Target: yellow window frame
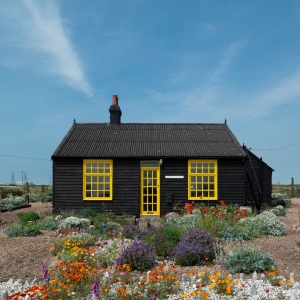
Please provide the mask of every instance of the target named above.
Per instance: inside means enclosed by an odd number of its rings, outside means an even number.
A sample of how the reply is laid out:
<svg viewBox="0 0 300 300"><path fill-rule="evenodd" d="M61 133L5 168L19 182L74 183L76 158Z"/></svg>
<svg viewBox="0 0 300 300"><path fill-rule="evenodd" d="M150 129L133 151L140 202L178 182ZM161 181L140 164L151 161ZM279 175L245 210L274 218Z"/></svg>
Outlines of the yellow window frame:
<svg viewBox="0 0 300 300"><path fill-rule="evenodd" d="M88 159L83 161L83 200L113 200L113 161L111 160Z"/></svg>
<svg viewBox="0 0 300 300"><path fill-rule="evenodd" d="M209 159L195 159L191 160L188 160L188 200L218 200L218 161Z"/></svg>

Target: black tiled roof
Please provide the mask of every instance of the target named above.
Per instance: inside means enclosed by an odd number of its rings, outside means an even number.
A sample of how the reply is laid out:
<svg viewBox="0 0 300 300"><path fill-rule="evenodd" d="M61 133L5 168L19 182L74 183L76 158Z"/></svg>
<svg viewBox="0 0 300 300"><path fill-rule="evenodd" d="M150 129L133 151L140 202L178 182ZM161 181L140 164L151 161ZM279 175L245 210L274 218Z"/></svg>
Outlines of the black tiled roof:
<svg viewBox="0 0 300 300"><path fill-rule="evenodd" d="M93 158L126 157L142 157L146 158L179 157L243 157L247 156L245 152L226 124L166 124L126 123L122 124L92 123L74 123L69 131L57 148L52 157L86 157Z"/></svg>

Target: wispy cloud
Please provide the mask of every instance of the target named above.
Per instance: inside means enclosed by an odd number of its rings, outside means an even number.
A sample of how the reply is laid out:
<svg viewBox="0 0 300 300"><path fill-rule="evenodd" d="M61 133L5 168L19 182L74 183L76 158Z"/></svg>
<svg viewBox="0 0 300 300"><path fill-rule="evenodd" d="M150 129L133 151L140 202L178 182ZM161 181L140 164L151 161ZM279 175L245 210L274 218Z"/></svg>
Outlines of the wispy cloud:
<svg viewBox="0 0 300 300"><path fill-rule="evenodd" d="M39 61L39 67L42 67L45 72L57 74L70 86L83 92L90 97L93 94L90 86L86 80L84 74L83 65L73 48L69 35L67 34L67 30L62 21L58 6L56 2L52 0L43 1L29 0L23 0L20 2L14 2L14 5L21 5L23 2L23 7L18 7L11 11L6 9L6 18L10 17L15 19L21 30L21 36L15 27L12 33L16 35L14 39L18 42L18 47L23 47L29 49L35 53L40 53L46 56L46 59Z"/></svg>
<svg viewBox="0 0 300 300"><path fill-rule="evenodd" d="M211 82L215 82L219 80L223 75L229 71L230 67L230 65L234 62L239 50L245 46L245 41L237 41L230 44L230 45L224 52L220 61L217 67L210 76L210 80Z"/></svg>

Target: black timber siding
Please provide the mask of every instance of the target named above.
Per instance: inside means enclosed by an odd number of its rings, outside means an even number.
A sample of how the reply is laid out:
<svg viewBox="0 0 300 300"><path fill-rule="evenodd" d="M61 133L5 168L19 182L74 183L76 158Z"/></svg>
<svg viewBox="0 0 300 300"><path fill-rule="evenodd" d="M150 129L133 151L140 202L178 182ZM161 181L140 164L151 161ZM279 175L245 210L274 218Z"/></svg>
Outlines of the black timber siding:
<svg viewBox="0 0 300 300"><path fill-rule="evenodd" d="M110 210L116 214L130 213L139 216L140 214L140 161L143 159L127 158L113 158L113 201L83 201L82 190L83 192L83 158L53 158L53 209L57 211L60 209L73 209L78 210L89 207L93 208L100 212L104 204L105 210ZM173 205L166 202L166 193L173 193L173 203L180 202L184 204L188 198L188 158L164 158L160 171L161 175L160 189L161 214L163 215L172 210ZM245 201L244 166L243 159L231 158L218 159L218 198L228 203L243 205ZM170 176L179 175L185 176L183 178L164 178L168 175ZM209 201L210 205L219 204L219 201ZM207 201L202 201L207 204Z"/></svg>
<svg viewBox="0 0 300 300"><path fill-rule="evenodd" d="M273 170L265 164L262 160L257 157L251 152L249 150L249 158L246 163L247 168L250 179L249 183L247 178L246 193L247 202L254 203L254 197L251 191L250 183L253 183L254 193L256 198L259 202L259 190L258 185L259 183L262 193L262 197L261 202L266 203L270 205L271 201L272 187L272 174ZM249 160L250 158L254 169L254 173ZM258 183L257 183L254 174L255 172Z"/></svg>

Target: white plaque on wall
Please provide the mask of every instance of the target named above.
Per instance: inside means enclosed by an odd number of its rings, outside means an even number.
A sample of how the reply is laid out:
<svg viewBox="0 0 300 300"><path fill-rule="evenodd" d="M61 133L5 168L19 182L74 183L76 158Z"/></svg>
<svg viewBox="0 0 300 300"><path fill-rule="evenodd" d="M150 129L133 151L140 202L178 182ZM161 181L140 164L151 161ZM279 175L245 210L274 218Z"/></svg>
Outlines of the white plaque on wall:
<svg viewBox="0 0 300 300"><path fill-rule="evenodd" d="M165 176L165 178L184 178L184 176L183 175L180 175L176 176Z"/></svg>

